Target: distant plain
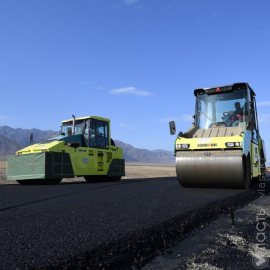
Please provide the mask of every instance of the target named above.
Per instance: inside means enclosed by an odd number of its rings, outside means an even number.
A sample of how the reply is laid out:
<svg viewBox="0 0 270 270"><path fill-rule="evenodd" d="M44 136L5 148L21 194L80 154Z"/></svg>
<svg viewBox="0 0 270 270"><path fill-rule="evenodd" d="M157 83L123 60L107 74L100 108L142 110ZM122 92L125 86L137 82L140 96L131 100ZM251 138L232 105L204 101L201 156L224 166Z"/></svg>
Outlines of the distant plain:
<svg viewBox="0 0 270 270"><path fill-rule="evenodd" d="M121 179L133 179L146 178L167 177L176 177L175 164L163 164L149 163L145 163L129 162L131 163L126 163L126 176ZM15 181L7 181L6 178L6 161L0 161L0 185L7 184L17 184L17 182ZM64 178L62 182L84 181L83 177L79 177L80 178L65 179Z"/></svg>

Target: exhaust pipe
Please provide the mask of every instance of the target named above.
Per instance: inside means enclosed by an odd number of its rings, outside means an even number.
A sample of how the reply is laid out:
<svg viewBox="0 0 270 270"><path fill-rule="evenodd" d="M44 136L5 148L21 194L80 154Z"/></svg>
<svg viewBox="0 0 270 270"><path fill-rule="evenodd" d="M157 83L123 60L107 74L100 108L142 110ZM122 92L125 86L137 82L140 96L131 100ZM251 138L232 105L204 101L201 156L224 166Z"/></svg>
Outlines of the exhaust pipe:
<svg viewBox="0 0 270 270"><path fill-rule="evenodd" d="M75 132L75 119L76 119L74 115L72 115L73 119L73 132L72 132L74 136Z"/></svg>

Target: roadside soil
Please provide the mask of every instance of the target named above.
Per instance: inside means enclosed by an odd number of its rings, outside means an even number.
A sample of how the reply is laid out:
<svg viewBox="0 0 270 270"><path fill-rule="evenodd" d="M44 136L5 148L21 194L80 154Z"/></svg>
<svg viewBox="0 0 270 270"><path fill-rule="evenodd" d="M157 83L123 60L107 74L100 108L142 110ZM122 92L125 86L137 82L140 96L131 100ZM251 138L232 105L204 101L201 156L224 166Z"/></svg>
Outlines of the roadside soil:
<svg viewBox="0 0 270 270"><path fill-rule="evenodd" d="M8 184L8 181L6 181L6 161L0 161L0 184ZM10 181L13 183L14 183L14 181Z"/></svg>
<svg viewBox="0 0 270 270"><path fill-rule="evenodd" d="M175 164L164 164L144 163L126 163L126 176L121 179L133 179L146 178L167 177L175 177L176 175ZM0 185L3 184L17 184L17 182L15 181L7 181L6 178L6 162L4 161L0 161ZM62 182L67 182L84 181L84 178L80 177L77 178L65 179L62 180Z"/></svg>
<svg viewBox="0 0 270 270"><path fill-rule="evenodd" d="M232 218L231 214L223 215L201 230L193 231L191 236L185 239L179 244L171 249L163 250L161 254L142 268L144 270L155 270L168 269L166 270L179 269L197 270L210 269L214 270L227 269L243 270L254 269L269 269L270 245L269 239L270 231L270 192L266 196L262 193L260 198L252 202L244 208L235 211L234 216L235 225L232 224Z"/></svg>

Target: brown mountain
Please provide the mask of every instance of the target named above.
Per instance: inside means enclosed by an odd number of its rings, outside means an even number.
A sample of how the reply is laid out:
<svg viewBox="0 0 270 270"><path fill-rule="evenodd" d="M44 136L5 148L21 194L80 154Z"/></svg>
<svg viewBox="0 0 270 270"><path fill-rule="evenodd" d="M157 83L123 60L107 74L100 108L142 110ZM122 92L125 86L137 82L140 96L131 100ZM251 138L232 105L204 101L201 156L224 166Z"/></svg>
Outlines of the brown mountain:
<svg viewBox="0 0 270 270"><path fill-rule="evenodd" d="M0 160L6 160L6 156L9 155L14 155L16 151L17 151L24 147L15 141L11 139L4 136L0 135Z"/></svg>
<svg viewBox="0 0 270 270"><path fill-rule="evenodd" d="M115 140L115 144L120 147L123 148L124 157L127 163L128 162L135 162L156 163L173 163L175 162L175 158L172 151L157 149L159 150L151 150L135 148L132 146L123 142Z"/></svg>
<svg viewBox="0 0 270 270"><path fill-rule="evenodd" d="M0 126L0 134L13 140L24 146L24 147L29 145L30 138L30 134L33 133L34 140L33 143L38 143L45 140L49 138L55 137L59 135L59 132L56 132L51 130L47 130L43 131L38 129L33 128L33 129L12 128L8 126Z"/></svg>

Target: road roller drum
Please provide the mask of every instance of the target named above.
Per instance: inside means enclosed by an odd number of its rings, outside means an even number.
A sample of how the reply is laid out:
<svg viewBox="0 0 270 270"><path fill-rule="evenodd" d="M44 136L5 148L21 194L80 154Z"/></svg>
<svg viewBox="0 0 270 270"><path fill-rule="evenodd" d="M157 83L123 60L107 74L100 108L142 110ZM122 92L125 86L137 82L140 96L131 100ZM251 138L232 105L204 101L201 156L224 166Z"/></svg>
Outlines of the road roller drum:
<svg viewBox="0 0 270 270"><path fill-rule="evenodd" d="M185 187L194 187L192 186L201 187L226 188L247 188L250 184L250 179L245 174L245 160L243 159L241 151L227 151L226 153L214 151L207 151L205 152L177 153L176 160L176 172L180 184Z"/></svg>

